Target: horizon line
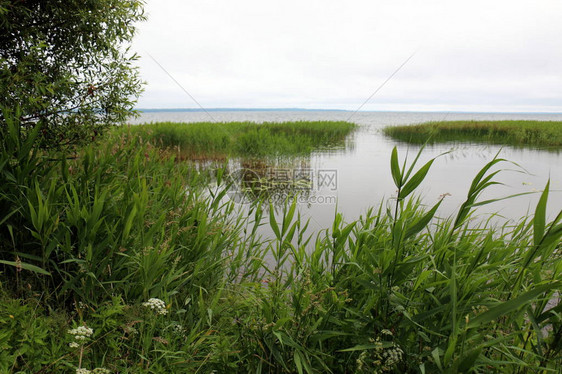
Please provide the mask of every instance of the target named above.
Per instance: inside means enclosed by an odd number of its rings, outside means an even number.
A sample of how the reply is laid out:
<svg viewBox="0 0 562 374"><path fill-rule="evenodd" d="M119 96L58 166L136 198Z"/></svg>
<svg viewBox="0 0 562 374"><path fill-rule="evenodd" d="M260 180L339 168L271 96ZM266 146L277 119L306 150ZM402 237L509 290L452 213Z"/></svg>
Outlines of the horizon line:
<svg viewBox="0 0 562 374"><path fill-rule="evenodd" d="M353 110L343 109L297 108L274 108L276 107L266 108L240 107L225 107L223 108L208 108L204 110L200 108L134 108L135 111L144 112L218 112L235 111L240 112L247 111L251 112L268 111L298 111L309 112L313 111L322 112L353 112ZM476 113L499 114L562 114L562 112L538 111L482 111L460 110L362 110L358 113L382 112L411 113Z"/></svg>

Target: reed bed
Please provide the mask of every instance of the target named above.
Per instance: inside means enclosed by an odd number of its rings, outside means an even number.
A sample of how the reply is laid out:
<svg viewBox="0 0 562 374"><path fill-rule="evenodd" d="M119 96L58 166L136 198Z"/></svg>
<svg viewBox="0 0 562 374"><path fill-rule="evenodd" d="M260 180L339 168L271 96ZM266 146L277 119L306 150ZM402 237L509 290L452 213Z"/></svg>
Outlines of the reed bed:
<svg viewBox="0 0 562 374"><path fill-rule="evenodd" d="M504 145L532 147L539 148L558 149L562 148L562 122L550 121L444 121L440 122L429 122L416 125L396 126L389 126L384 129L385 134L397 140L416 144L454 142L484 142Z"/></svg>
<svg viewBox="0 0 562 374"><path fill-rule="evenodd" d="M218 123L207 122L195 123L185 123L163 122L131 126L118 129L118 133L127 133L140 136L144 139L158 145L176 150L181 158L219 158L243 156L248 157L266 157L284 155L306 155L319 148L340 148L346 145L345 139L357 126L349 122L325 121L301 121L299 122L267 123L238 122Z"/></svg>
<svg viewBox="0 0 562 374"><path fill-rule="evenodd" d="M415 192L431 169L433 160L421 166L401 160L395 148L389 162L397 194L356 221L348 222L336 211L331 228L311 235L293 200L285 203L280 217L258 200L242 213L226 196L229 188L224 169L195 172L188 164L176 161L174 154L138 137L116 136L80 150L74 158L56 161L29 150L26 141L10 135L3 144L0 170L0 372L33 373L130 373L247 372L264 373L553 373L562 371L562 306L559 297L562 285L561 264L562 211L551 223L545 217L549 188L548 181L532 216L515 223L499 226L477 221L473 209L492 202L478 200L485 188L498 182L504 160L494 157L475 177L464 202L453 217L439 218L439 203L427 207ZM266 241L256 235L259 225L268 225L276 238ZM215 188L207 187L211 177Z"/></svg>

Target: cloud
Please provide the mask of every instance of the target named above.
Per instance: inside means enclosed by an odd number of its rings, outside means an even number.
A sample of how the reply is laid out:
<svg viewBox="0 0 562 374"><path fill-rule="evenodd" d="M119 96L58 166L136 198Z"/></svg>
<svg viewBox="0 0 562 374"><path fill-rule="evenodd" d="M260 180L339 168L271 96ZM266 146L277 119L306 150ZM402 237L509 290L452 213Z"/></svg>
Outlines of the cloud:
<svg viewBox="0 0 562 374"><path fill-rule="evenodd" d="M196 107L195 103L147 56L148 52L205 107L286 107L355 109L416 49L418 54L363 108L369 110L437 110L562 111L562 46L559 42L562 26L557 17L562 11L561 1L393 1L286 1L215 0L186 2L178 0L157 1L149 0L146 9L149 20L141 25L133 47L141 56L141 72L148 85L137 106L146 108Z"/></svg>

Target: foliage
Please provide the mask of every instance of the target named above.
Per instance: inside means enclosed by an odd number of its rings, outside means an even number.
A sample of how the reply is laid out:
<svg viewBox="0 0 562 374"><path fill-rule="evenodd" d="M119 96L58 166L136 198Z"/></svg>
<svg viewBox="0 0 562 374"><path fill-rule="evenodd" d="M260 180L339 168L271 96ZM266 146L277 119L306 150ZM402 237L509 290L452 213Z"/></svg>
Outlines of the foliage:
<svg viewBox="0 0 562 374"><path fill-rule="evenodd" d="M9 372L48 372L75 373L77 368L125 373L223 372L300 373L398 372L403 373L463 372L468 373L507 372L518 373L559 372L561 368L562 318L560 313L562 212L550 223L545 216L550 184L546 185L532 217L513 225L496 226L473 220L474 207L494 201L477 201L482 191L496 182L502 160L495 157L475 176L465 202L453 218L437 218L439 204L426 208L415 192L431 169L433 162L417 167L418 155L412 163L401 162L396 149L391 154L391 169L398 195L350 224L337 212L331 229L311 237L294 201L287 201L281 214L257 203L240 212L227 200L222 168L214 172L215 187L209 189L207 176L176 160L173 151L162 150L138 137L119 136L82 149L75 160L64 160L36 171L25 169L25 157L41 157L38 153L22 152L22 164L4 160L0 198L9 209L1 211L0 272L0 369ZM92 335L81 341L67 331L83 326L92 329ZM259 226L266 224L275 238L264 242L257 234ZM13 154L26 145L17 143Z"/></svg>
<svg viewBox="0 0 562 374"><path fill-rule="evenodd" d="M429 122L416 125L398 126L391 126L384 129L385 134L395 139L411 143L423 144L427 142L434 143L461 141L466 142L486 142L496 144L533 147L556 150L562 146L562 122L548 121L444 121L442 122Z"/></svg>
<svg viewBox="0 0 562 374"><path fill-rule="evenodd" d="M135 31L135 23L144 19L141 0L39 1L16 1L0 0L0 108L11 111L12 115L17 111L19 125L23 136L40 126L36 144L43 148L59 148L89 141L108 126L125 120L130 114L135 96L139 94L141 85L136 69L131 65L137 56L128 52L127 44L131 41ZM4 113L0 113L0 129L4 137L7 118Z"/></svg>
<svg viewBox="0 0 562 374"><path fill-rule="evenodd" d="M268 123L261 124L246 122L211 123L182 123L164 122L139 125L118 129L117 133L127 133L141 136L145 139L163 147L174 148L181 158L223 158L227 156L260 157L307 154L318 148L334 148L346 146L345 139L357 126L347 122L321 121L300 121L298 122Z"/></svg>
<svg viewBox="0 0 562 374"><path fill-rule="evenodd" d="M28 275L24 283L13 284L14 289L25 293L26 283L46 291L45 296L62 305L69 305L75 298L94 305L115 294L124 294L128 300L140 300L155 296L164 297L178 286L187 291L191 283L210 288L219 278L221 255L238 239L235 235L238 223L225 215L232 207L224 206L219 197L204 198L199 186L206 179L193 172L186 164L178 164L164 152L148 145L121 139L118 143L96 144L83 149L76 160L63 160L56 168L48 164L22 177L20 169L9 167L5 170L0 197L7 214L0 218L3 222L0 234L0 260L18 266L8 266L4 271L4 275L18 279L22 270ZM211 232L219 232L228 222L232 222L232 235L212 236ZM184 193L188 185L193 192L188 194Z"/></svg>

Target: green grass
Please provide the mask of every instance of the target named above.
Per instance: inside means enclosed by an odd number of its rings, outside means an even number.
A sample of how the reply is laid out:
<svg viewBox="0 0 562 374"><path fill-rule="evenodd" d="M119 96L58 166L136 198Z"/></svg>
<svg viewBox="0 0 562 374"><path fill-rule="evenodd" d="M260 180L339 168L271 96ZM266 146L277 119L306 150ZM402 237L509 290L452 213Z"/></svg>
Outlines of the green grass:
<svg viewBox="0 0 562 374"><path fill-rule="evenodd" d="M126 132L137 135L156 144L175 149L182 158L223 158L231 156L256 157L286 155L305 155L320 148L341 148L346 146L345 139L357 126L347 122L322 121L308 122L301 122L267 123L261 124L246 122L212 123L208 122L200 123L182 123L164 122L130 126L118 129L119 133Z"/></svg>
<svg viewBox="0 0 562 374"><path fill-rule="evenodd" d="M398 194L355 221L345 223L343 215L335 212L332 228L313 235L292 200L283 204L281 217L272 208L253 203L243 215L227 197L224 169L196 172L189 164L178 162L173 151L162 149L138 137L114 136L80 150L73 159L52 160L61 155L35 153L13 133L3 138L0 167L0 373L76 373L76 368L107 368L113 373L228 373L351 373L374 372L405 373L552 373L562 370L562 307L554 301L562 289L562 212L550 223L545 218L549 189L548 182L532 216L512 225L494 226L473 216L482 191L500 179L502 159L492 159L474 178L465 201L451 218L438 218L440 202L427 207L415 192L431 169L433 160L422 166L401 161L396 149L391 153L390 169ZM94 329L92 335L78 342L68 331L81 325ZM265 242L257 234L260 225L268 225L275 238ZM166 309L152 309L144 304L154 297L163 300ZM218 187L205 192L210 175Z"/></svg>
<svg viewBox="0 0 562 374"><path fill-rule="evenodd" d="M515 146L558 149L562 147L562 122L548 121L445 121L441 122L429 122L416 125L398 126L389 126L384 129L385 134L397 140L416 144L452 142L481 142Z"/></svg>

